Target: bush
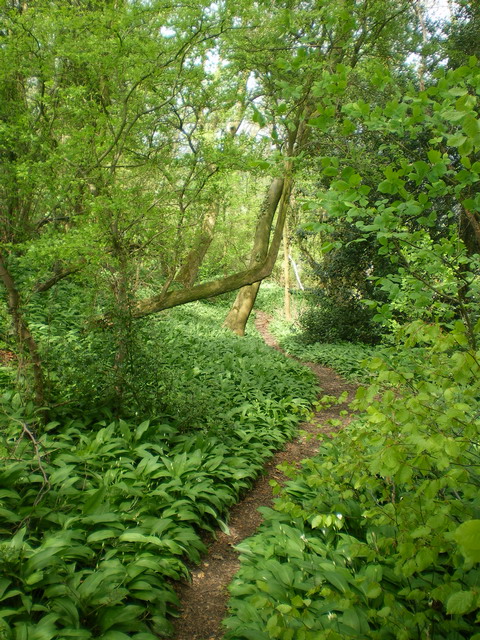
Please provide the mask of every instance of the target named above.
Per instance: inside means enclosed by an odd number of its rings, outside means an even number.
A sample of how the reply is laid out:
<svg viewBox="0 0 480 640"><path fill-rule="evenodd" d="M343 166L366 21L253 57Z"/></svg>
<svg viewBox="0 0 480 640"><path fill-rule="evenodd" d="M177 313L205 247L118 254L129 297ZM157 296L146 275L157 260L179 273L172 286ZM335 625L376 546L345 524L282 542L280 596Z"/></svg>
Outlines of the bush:
<svg viewBox="0 0 480 640"><path fill-rule="evenodd" d="M317 293L314 298L315 304L306 310L300 317L300 324L303 330L302 339L308 344L316 342L337 342L341 341L356 342L362 342L368 344L376 344L380 341L379 326L372 320L373 312L359 301L352 299L343 302L332 299L321 293Z"/></svg>
<svg viewBox="0 0 480 640"><path fill-rule="evenodd" d="M273 510L265 511L266 521L257 535L241 544L241 569L231 587L230 617L226 620L228 640L344 640L350 638L380 640L463 640L479 640L478 627L480 560L480 477L478 473L478 442L480 407L480 353L469 349L464 329L459 325L448 335L437 326L415 322L405 333L408 357L391 365L383 358L372 359L371 367L377 374L376 384L357 393L360 418L330 440L323 443L318 457L307 461L281 494Z"/></svg>

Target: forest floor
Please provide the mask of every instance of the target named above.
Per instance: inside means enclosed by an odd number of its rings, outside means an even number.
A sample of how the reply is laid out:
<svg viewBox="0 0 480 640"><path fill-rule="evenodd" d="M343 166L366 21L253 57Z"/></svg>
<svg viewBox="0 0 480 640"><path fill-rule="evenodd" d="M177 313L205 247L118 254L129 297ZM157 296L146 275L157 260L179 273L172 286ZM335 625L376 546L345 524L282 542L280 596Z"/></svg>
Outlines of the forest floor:
<svg viewBox="0 0 480 640"><path fill-rule="evenodd" d="M277 467L282 463L298 464L306 458L314 456L318 450L321 439L344 425L350 418L341 415L353 398L356 386L340 377L334 370L312 363L304 363L316 374L319 385L319 398L326 395L337 397L346 391L349 397L345 403L322 409L314 414L311 421L301 424L298 437L285 445L284 449L276 453L264 467L264 473L239 503L232 508L229 519L229 535L218 532L201 564L193 569L191 582L180 584L177 590L182 606L182 612L175 622L175 640L220 640L224 634L221 622L227 615L228 587L240 565L235 545L254 534L263 519L257 508L264 506L272 507L273 497L270 481L274 480L281 484L288 480ZM269 315L257 310L255 325L267 344L273 348L282 351L268 329ZM332 426L332 421L341 421L340 426Z"/></svg>

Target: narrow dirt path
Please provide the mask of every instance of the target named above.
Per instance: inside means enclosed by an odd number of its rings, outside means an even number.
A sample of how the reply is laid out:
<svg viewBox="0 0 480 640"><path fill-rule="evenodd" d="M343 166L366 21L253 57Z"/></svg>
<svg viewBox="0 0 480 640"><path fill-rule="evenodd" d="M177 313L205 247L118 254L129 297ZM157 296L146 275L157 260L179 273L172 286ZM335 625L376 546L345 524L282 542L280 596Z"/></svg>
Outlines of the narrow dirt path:
<svg viewBox="0 0 480 640"><path fill-rule="evenodd" d="M331 369L312 363L304 363L312 369L318 378L320 390L319 396L329 395L338 396L346 391L350 396L346 404L333 406L315 413L311 421L300 425L300 435L293 441L287 443L282 451L277 452L265 466L265 473L258 480L242 501L233 507L230 513L229 524L230 536L218 531L217 538L209 547L208 552L200 566L192 570L192 581L181 585L176 589L183 607L181 616L175 621L175 640L219 640L224 637L221 621L227 616L228 587L239 567L238 555L234 548L242 540L254 534L263 519L257 507L273 505L272 489L269 482L273 479L282 484L287 478L276 468L279 464L286 462L295 464L308 457L312 457L318 451L319 443L318 435L327 435L339 427L333 427L329 421L341 419L344 423L346 418L341 418L340 412L346 408L354 393L356 385L347 382ZM255 325L267 344L273 348L282 351L268 329L269 319L267 314L257 311Z"/></svg>

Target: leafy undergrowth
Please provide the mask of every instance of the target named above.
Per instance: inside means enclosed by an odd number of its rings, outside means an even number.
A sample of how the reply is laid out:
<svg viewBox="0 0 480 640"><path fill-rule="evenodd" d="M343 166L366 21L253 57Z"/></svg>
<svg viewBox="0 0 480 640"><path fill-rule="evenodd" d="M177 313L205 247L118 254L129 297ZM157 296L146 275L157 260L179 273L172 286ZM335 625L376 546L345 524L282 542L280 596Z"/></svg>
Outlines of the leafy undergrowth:
<svg viewBox="0 0 480 640"><path fill-rule="evenodd" d="M369 379L368 360L380 352L380 348L371 347L363 344L346 342L338 343L323 343L319 342L308 344L302 339L301 334L292 331L292 325L281 320L275 320L270 325L270 329L277 339L280 345L288 354L296 357L305 362L312 362L335 369L339 374L347 378L357 380L364 380Z"/></svg>
<svg viewBox="0 0 480 640"><path fill-rule="evenodd" d="M158 340L163 368L177 371L177 386L170 385L171 399L185 397L182 406L204 399L199 408L191 407L189 424L172 410L160 418L119 420L72 417L52 422L34 439L34 420L11 392L3 395L2 444L6 453L0 475L0 637L15 640L48 640L56 638L151 639L171 633L169 614L175 614L177 600L170 582L187 575L186 562L198 560L204 548L200 533L225 524L226 511L251 484L266 459L291 436L315 395L315 380L308 371L266 348L257 337L242 340L214 327L215 309L198 305L190 311L175 312L151 325L152 350Z"/></svg>
<svg viewBox="0 0 480 640"><path fill-rule="evenodd" d="M470 349L460 328L446 335L437 327L415 323L406 339L406 348L421 345L422 358L411 355L395 368L374 360L378 383L359 390L357 402L360 418L323 445L317 458L307 461L299 472L291 470L292 481L282 490L273 510L268 510L259 534L240 544L242 567L231 587L230 616L226 621L228 640L343 640L347 638L389 640L425 639L445 640L480 639L478 631L480 600L480 476L479 472L480 354Z"/></svg>

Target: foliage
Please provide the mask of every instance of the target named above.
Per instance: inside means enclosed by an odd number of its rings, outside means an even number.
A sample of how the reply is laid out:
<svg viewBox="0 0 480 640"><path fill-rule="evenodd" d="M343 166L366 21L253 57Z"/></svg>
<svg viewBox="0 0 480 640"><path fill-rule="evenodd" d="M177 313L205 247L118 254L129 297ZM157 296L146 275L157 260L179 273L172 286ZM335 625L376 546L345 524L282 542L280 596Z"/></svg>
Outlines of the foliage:
<svg viewBox="0 0 480 640"><path fill-rule="evenodd" d="M344 301L332 298L324 294L321 289L308 295L310 304L300 317L299 322L303 331L301 337L306 344L318 342L331 342L348 341L354 343L374 344L380 341L379 328L373 321L373 312L359 300L354 298Z"/></svg>
<svg viewBox="0 0 480 640"><path fill-rule="evenodd" d="M255 307L269 314L274 314L283 308L284 302L284 288L273 282L267 282L261 284L255 303Z"/></svg>
<svg viewBox="0 0 480 640"><path fill-rule="evenodd" d="M2 397L2 458L0 502L0 616L2 636L17 640L24 638L135 638L139 640L169 635L171 627L168 617L175 614L178 602L170 582L188 575L187 562L197 562L204 548L200 533L220 526L226 530L226 511L257 477L266 458L292 434L316 393L311 373L264 346L257 337L241 340L214 326L218 325L218 309L196 305L189 310L175 311L150 326L155 332L149 347L159 340L152 359L163 354L163 368L177 378L167 416L150 420L132 416L127 420L114 420L105 404L101 412L106 418L60 418L47 424L42 433L35 433L34 406L24 406L18 395L6 391Z"/></svg>
<svg viewBox="0 0 480 640"><path fill-rule="evenodd" d="M296 325L275 318L270 325L270 331L274 334L283 350L287 353L304 362L312 362L330 367L346 378L367 381L371 376L368 367L368 361L373 357L384 353L381 347L374 348L361 344L354 344L349 342L337 343L326 343L318 342L305 344L304 337Z"/></svg>
<svg viewBox="0 0 480 640"><path fill-rule="evenodd" d="M309 397L313 397L313 379L309 372L271 352L257 336L247 336L244 341L233 338L227 330L220 328L224 312L223 306L215 304L192 304L187 310L175 309L160 317L138 321L130 331L125 360L119 370L116 364L116 336L112 327L98 326L85 330L84 319L90 301L76 285L61 283L53 292L47 308L30 304L30 313L32 329L41 342L53 403L61 406L52 409L52 416L59 418L83 415L93 419L106 410L117 416L135 420L168 416L177 428L187 431L229 427L237 420L230 411L246 402L256 406L259 414L269 412L272 401L286 407L292 398L304 396L306 388L310 388ZM68 295L70 304L64 304Z"/></svg>
<svg viewBox="0 0 480 640"><path fill-rule="evenodd" d="M478 182L480 165L476 159L480 143L477 108L480 73L477 61L473 56L468 65L452 71L439 72L436 84L423 92L410 91L387 104L384 108L371 106L361 101L343 105L345 120L382 134L386 142L380 147L384 159L383 178L373 191L352 167L339 172L327 192L318 195L332 220L339 219L353 223L369 238L376 238L382 255L388 256L392 264L392 274L376 278L377 282L388 294L390 303L403 300L400 315L389 305L377 304L377 318L383 320L387 326L410 319L423 318L448 325L456 318L461 317L471 333L475 315L474 299L477 289L478 219L479 205L474 186ZM405 138L426 141L418 150L415 160L405 153L403 142Z"/></svg>
<svg viewBox="0 0 480 640"><path fill-rule="evenodd" d="M480 145L478 118L479 68L473 57L466 67L440 74L436 85L420 93L413 91L382 108L360 102L344 105L344 113L362 126L385 135L383 178L373 193L353 169L339 171L328 192L318 195L331 219L346 220L380 243L380 251L392 260L392 274L378 278L393 304L377 306L377 319L396 325L394 346L371 359L373 384L358 391L355 407L362 411L357 421L323 444L318 458L307 461L282 493L258 537L242 545L244 553L243 568L233 585L228 638L300 640L367 638L386 640L477 638L480 576L478 547L479 515L478 435L480 427L480 353L477 348L478 240L477 231L479 204L473 187L479 181L477 156ZM429 148L414 161L405 154L400 140L423 138L427 132Z"/></svg>
<svg viewBox="0 0 480 640"><path fill-rule="evenodd" d="M469 57L473 55L480 59L480 40L479 36L480 28L480 7L475 3L471 3L466 0L460 0L454 7L454 11L453 20L446 27L446 32L448 36L445 40L443 44L449 59L449 66L454 68L466 63Z"/></svg>
<svg viewBox="0 0 480 640"><path fill-rule="evenodd" d="M480 603L478 589L480 577L478 547L480 505L479 496L478 454L480 355L468 347L467 332L460 322L451 333L418 321L405 330L403 348L420 347L416 359L410 350L408 366L391 367L384 358L372 359L372 367L377 373L377 383L357 393L357 407L364 411L356 422L322 445L319 456L305 463L301 471L290 470L293 480L285 487L258 535L240 545L243 566L232 585L231 616L226 622L231 640L277 638L307 640L355 638L400 639L441 638L474 638Z"/></svg>
<svg viewBox="0 0 480 640"><path fill-rule="evenodd" d="M303 228L297 229L297 235L306 266L310 285L305 296L307 307L300 320L304 333L304 339L306 343L318 341L325 342L347 341L374 344L380 341L378 327L373 321L374 312L363 300L368 299L385 302L386 296L375 284L374 278L390 272L391 266L387 258L378 254L379 244L372 238L366 241L357 227L338 220L336 225L323 225L320 235L305 232ZM331 180L330 176L323 176L322 183L327 189ZM318 180L315 185L317 189L322 184ZM307 222L303 225L308 228L312 225ZM310 210L307 215L318 214ZM365 165L365 157L361 160Z"/></svg>

